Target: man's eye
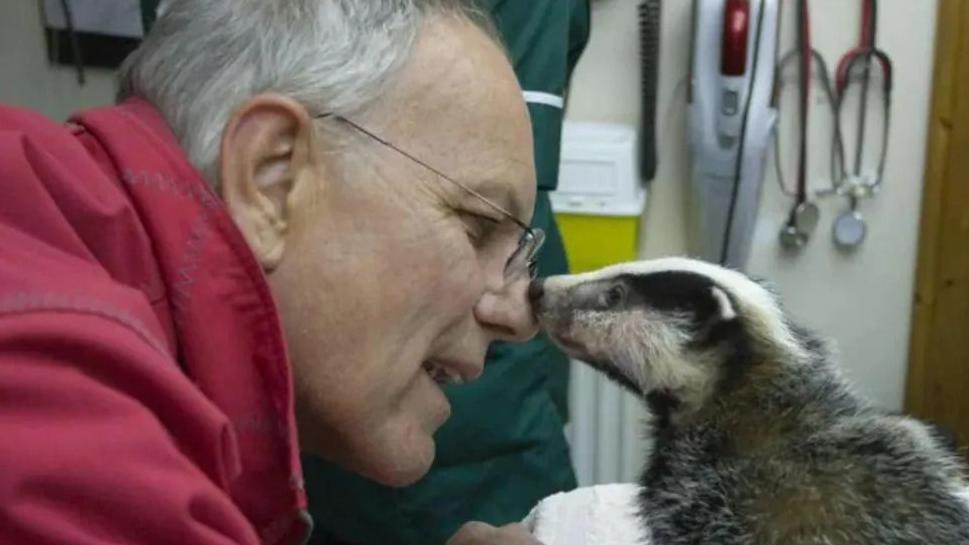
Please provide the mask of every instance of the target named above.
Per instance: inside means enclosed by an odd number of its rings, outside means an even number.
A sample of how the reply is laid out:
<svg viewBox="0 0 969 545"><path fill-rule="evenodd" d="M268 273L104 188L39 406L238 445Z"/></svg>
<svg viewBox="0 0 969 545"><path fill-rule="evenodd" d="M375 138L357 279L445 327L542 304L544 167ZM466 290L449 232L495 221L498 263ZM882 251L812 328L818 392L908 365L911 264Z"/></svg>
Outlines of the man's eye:
<svg viewBox="0 0 969 545"><path fill-rule="evenodd" d="M465 213L463 219L468 235L472 242L477 247L483 246L490 240L499 223L490 218L476 214Z"/></svg>

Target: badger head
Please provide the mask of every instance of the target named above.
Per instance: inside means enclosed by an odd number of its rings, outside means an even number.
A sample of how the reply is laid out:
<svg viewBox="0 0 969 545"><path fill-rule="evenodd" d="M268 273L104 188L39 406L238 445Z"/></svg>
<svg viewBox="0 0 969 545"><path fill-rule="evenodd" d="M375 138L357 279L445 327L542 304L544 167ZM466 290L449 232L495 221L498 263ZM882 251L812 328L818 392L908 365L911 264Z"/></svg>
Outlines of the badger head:
<svg viewBox="0 0 969 545"><path fill-rule="evenodd" d="M667 258L616 265L590 273L552 277L532 283L529 294L539 322L553 340L571 356L601 370L623 386L643 396L662 395L684 409L698 409L724 380L737 376L753 361L782 353L795 359L801 352L796 340L772 294L763 286L740 273L703 262L679 258Z"/></svg>

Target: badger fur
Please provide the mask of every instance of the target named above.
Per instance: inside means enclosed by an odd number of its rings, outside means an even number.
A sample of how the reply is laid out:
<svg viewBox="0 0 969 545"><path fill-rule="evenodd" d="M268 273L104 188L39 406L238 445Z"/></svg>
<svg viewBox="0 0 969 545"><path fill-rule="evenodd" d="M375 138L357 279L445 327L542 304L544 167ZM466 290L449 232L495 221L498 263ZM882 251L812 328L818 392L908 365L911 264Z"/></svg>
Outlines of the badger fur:
<svg viewBox="0 0 969 545"><path fill-rule="evenodd" d="M887 414L858 396L841 376L824 342L789 322L769 289L740 273L688 259L670 258L615 266L587 274L553 277L533 284L530 291L537 318L553 340L574 357L594 366L646 400L653 416L649 432L655 443L642 477L641 512L648 534L656 545L886 545L969 544L969 506L959 495L967 486L964 467L951 449L944 447L929 427L912 418Z"/></svg>

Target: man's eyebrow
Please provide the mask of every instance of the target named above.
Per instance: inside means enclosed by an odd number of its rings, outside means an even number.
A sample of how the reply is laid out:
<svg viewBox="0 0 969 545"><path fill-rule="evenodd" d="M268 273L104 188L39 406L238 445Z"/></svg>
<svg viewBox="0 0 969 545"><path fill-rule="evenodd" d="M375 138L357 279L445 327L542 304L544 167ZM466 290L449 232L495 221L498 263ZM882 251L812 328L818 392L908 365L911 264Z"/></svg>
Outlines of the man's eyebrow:
<svg viewBox="0 0 969 545"><path fill-rule="evenodd" d="M500 219L491 216L477 211L469 210L463 210L459 212L461 213L493 224L499 224L506 219L503 215Z"/></svg>
<svg viewBox="0 0 969 545"><path fill-rule="evenodd" d="M530 218L530 210L529 214L525 214L525 208L517 193L513 190L513 186L507 182L508 178L502 177L487 177L475 184L478 187L474 190L492 202L502 207L506 211L519 221L526 224L530 224L530 221L525 221L526 216Z"/></svg>
<svg viewBox="0 0 969 545"><path fill-rule="evenodd" d="M376 133L339 114L329 113L324 113L315 116L315 118L325 119L331 117L344 122L359 132L364 134L375 140L384 146L420 165L447 181L460 187L465 191L475 196L504 215L508 215L512 221L528 231L528 223L522 220L522 213L525 208L522 203L513 193L510 185L502 182L507 177L503 176L495 176L487 179L483 182L484 188L475 188L449 176L434 166L417 157L406 150L392 143ZM507 197L499 200L510 203L510 210L497 202L495 198L483 195L481 191L487 191L490 186L499 186L503 188L502 195Z"/></svg>

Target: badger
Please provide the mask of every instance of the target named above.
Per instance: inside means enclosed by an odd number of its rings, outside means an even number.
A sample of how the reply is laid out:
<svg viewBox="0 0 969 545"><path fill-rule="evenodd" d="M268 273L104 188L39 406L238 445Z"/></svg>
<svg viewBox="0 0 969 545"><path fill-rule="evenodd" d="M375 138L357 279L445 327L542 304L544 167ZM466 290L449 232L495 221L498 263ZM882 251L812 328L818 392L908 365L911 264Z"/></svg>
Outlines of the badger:
<svg viewBox="0 0 969 545"><path fill-rule="evenodd" d="M857 394L843 377L826 342L789 320L769 286L734 270L684 258L669 258L616 265L595 272L536 280L528 289L538 323L567 354L596 368L646 401L651 417L647 430L654 443L641 478L640 511L646 537L657 545L885 545L969 544L969 503L961 496L967 488L966 471L955 452L942 444L932 428L913 418L886 413Z"/></svg>

